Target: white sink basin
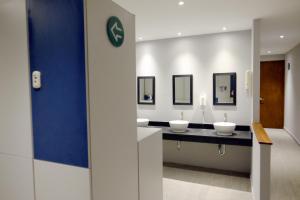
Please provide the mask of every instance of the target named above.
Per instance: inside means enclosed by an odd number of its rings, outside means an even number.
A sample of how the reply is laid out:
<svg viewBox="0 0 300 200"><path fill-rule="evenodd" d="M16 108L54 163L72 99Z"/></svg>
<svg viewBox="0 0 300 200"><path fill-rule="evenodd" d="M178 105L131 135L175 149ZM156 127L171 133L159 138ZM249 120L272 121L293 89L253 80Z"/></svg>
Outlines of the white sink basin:
<svg viewBox="0 0 300 200"><path fill-rule="evenodd" d="M186 132L188 127L189 123L188 121L180 120L172 120L174 121L169 121L170 126L172 131L175 132Z"/></svg>
<svg viewBox="0 0 300 200"><path fill-rule="evenodd" d="M214 127L217 132L218 135L227 136L233 135L233 133L236 127L236 124L235 123L227 122L216 122L215 124L214 122Z"/></svg>
<svg viewBox="0 0 300 200"><path fill-rule="evenodd" d="M139 118L137 120L137 126L140 127L147 127L149 123L149 119Z"/></svg>

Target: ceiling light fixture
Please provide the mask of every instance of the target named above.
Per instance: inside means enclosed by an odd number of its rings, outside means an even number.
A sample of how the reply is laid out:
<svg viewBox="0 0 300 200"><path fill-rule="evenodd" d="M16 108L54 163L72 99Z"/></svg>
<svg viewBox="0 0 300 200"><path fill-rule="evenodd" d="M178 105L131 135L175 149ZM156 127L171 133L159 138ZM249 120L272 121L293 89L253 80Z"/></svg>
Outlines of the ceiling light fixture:
<svg viewBox="0 0 300 200"><path fill-rule="evenodd" d="M182 6L186 3L183 1L179 1L178 4L180 6Z"/></svg>
<svg viewBox="0 0 300 200"><path fill-rule="evenodd" d="M182 33L180 32L177 33L178 36L182 36Z"/></svg>
<svg viewBox="0 0 300 200"><path fill-rule="evenodd" d="M286 37L283 35L281 35L280 38L283 39Z"/></svg>
<svg viewBox="0 0 300 200"><path fill-rule="evenodd" d="M227 27L223 27L222 30L225 31L227 30Z"/></svg>
<svg viewBox="0 0 300 200"><path fill-rule="evenodd" d="M269 54L273 53L271 51L267 51L268 55Z"/></svg>
<svg viewBox="0 0 300 200"><path fill-rule="evenodd" d="M143 40L143 37L138 37L138 40Z"/></svg>

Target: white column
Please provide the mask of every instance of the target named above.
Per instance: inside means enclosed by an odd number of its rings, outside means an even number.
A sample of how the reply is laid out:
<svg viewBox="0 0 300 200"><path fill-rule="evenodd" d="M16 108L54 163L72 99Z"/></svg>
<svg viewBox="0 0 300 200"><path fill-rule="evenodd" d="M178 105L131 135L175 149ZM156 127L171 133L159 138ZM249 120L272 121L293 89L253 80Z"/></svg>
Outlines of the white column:
<svg viewBox="0 0 300 200"><path fill-rule="evenodd" d="M253 87L252 95L253 93L252 104L252 122L259 122L260 120L260 24L261 20L256 18L253 22L252 29L252 63L253 79L252 83L253 83L252 89Z"/></svg>
<svg viewBox="0 0 300 200"><path fill-rule="evenodd" d="M89 92L90 123L91 157L92 191L93 200L138 200L138 170L137 139L136 116L136 78L135 43L135 17L111 1L87 0L87 28ZM117 48L111 45L106 32L106 24L110 16L117 16L122 22L125 32L125 39L123 45Z"/></svg>
<svg viewBox="0 0 300 200"><path fill-rule="evenodd" d="M26 0L10 0L8 1L0 1L0 11L1 15L0 20L0 92L0 168L0 199L7 200L34 200L33 169L32 139L31 120L29 74L27 36L27 23Z"/></svg>
<svg viewBox="0 0 300 200"><path fill-rule="evenodd" d="M270 167L271 161L271 145L263 144L258 143L258 142L255 135L254 134L253 141L252 162L252 168L251 179L252 191L253 199L256 200L270 200L270 175L271 165Z"/></svg>

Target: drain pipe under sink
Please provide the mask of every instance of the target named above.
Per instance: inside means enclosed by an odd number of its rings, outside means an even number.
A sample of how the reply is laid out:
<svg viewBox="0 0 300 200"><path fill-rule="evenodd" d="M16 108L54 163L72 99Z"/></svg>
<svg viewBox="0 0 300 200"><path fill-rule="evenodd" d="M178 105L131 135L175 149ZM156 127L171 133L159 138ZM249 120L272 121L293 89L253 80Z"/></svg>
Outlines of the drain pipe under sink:
<svg viewBox="0 0 300 200"><path fill-rule="evenodd" d="M224 156L226 153L226 145L224 144L219 144L218 147L218 152L220 156Z"/></svg>
<svg viewBox="0 0 300 200"><path fill-rule="evenodd" d="M181 141L177 141L177 150L180 151L181 149Z"/></svg>

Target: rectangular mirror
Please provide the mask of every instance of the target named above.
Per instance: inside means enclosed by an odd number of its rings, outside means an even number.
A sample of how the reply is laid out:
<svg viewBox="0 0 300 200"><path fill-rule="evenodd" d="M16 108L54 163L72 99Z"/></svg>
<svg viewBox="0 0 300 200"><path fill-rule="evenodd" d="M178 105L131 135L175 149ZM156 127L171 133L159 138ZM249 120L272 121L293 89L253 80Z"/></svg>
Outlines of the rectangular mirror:
<svg viewBox="0 0 300 200"><path fill-rule="evenodd" d="M138 96L138 104L147 104L154 105L155 103L155 77L153 76L147 76L143 77L138 77L137 83L138 81L138 87L137 89L138 93L137 98Z"/></svg>
<svg viewBox="0 0 300 200"><path fill-rule="evenodd" d="M193 76L191 75L173 75L173 104L176 105L193 105Z"/></svg>
<svg viewBox="0 0 300 200"><path fill-rule="evenodd" d="M236 73L217 73L213 74L213 101L214 105L236 105Z"/></svg>

